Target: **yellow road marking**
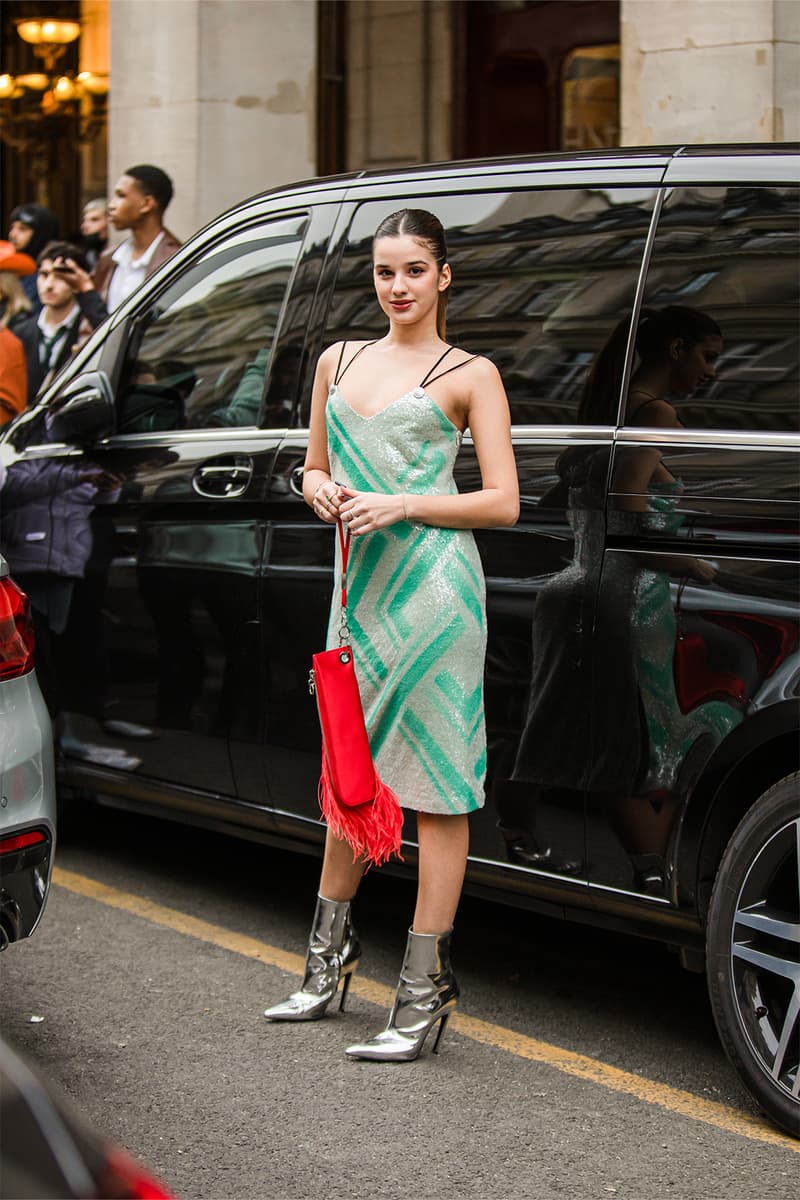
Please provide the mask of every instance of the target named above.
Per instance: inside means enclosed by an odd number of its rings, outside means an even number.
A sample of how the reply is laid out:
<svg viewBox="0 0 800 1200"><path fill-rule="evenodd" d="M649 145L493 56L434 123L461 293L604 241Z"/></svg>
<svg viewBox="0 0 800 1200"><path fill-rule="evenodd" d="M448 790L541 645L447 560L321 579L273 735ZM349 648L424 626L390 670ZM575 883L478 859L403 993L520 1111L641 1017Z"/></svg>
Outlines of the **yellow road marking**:
<svg viewBox="0 0 800 1200"><path fill-rule="evenodd" d="M746 1138L800 1153L800 1144L745 1112L612 1066L592 1058L467 1015L455 1013L450 1024L458 1033L480 1043L531 1061L543 1063L565 1074L588 1081L689 1118ZM62 868L55 867L52 881L61 888L139 917L152 923L295 975L303 976L305 957L284 951L246 935L240 934ZM353 994L384 1009L390 1008L394 993L392 988L356 975L350 988Z"/></svg>

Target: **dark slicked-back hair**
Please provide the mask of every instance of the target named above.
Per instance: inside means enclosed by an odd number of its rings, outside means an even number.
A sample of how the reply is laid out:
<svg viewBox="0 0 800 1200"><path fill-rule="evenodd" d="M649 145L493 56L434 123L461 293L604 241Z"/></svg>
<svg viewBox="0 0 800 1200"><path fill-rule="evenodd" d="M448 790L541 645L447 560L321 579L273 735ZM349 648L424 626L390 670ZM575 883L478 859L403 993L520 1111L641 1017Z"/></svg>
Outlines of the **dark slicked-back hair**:
<svg viewBox="0 0 800 1200"><path fill-rule="evenodd" d="M140 164L127 169L124 174L134 179L144 194L153 197L162 213L166 210L173 196L173 185L169 176L161 169L155 166L147 164Z"/></svg>
<svg viewBox="0 0 800 1200"><path fill-rule="evenodd" d="M49 241L36 258L37 268L46 260L71 259L84 271L88 271L88 265L83 251L75 244L64 241Z"/></svg>
<svg viewBox="0 0 800 1200"><path fill-rule="evenodd" d="M387 237L408 236L425 245L433 257L440 272L447 261L447 247L444 229L438 218L427 210L406 208L391 214L380 223L373 238L373 245L380 238ZM437 313L437 332L444 341L446 333L446 311L449 288L439 294Z"/></svg>

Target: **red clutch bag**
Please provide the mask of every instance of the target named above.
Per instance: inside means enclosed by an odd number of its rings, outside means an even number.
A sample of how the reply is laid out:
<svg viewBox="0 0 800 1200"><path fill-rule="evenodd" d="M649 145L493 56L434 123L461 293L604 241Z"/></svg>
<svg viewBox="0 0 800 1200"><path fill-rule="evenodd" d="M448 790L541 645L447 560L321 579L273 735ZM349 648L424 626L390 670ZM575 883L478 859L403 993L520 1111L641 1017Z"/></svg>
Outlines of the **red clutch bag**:
<svg viewBox="0 0 800 1200"><path fill-rule="evenodd" d="M316 695L322 738L322 768L319 789L320 806L326 822L336 836L348 842L354 852L354 860L361 857L369 864L381 865L393 855L400 856L403 816L397 796L379 777L372 758L349 638L347 619L346 575L351 533L343 534L342 523L338 521L337 528L342 554L342 616L339 647L313 654L309 690Z"/></svg>

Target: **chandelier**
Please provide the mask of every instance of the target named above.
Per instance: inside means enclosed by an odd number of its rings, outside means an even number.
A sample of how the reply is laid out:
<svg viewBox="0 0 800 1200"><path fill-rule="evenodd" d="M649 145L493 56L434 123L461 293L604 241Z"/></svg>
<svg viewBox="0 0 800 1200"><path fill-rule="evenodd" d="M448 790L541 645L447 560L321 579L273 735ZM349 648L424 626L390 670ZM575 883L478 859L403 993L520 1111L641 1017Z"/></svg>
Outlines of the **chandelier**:
<svg viewBox="0 0 800 1200"><path fill-rule="evenodd" d="M0 74L0 137L9 146L19 151L31 150L54 137L70 142L75 146L87 144L96 138L105 125L108 76L87 71L59 71L59 62L67 48L80 37L80 22L71 20L60 20L43 17L16 19L15 24L18 36L33 48L33 53L41 62L42 70L18 75Z"/></svg>

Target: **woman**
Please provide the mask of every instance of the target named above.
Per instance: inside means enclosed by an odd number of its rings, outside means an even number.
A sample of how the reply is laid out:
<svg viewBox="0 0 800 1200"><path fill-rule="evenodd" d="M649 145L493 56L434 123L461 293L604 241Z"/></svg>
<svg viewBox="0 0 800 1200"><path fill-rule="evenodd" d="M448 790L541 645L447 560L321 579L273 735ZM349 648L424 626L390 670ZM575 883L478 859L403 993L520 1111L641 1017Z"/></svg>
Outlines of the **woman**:
<svg viewBox="0 0 800 1200"><path fill-rule="evenodd" d="M438 1022L437 1044L459 992L449 962L449 940L464 878L468 847L468 813L484 804L485 746L482 687L486 635L483 573L470 529L515 524L519 514L519 498L507 400L497 369L486 359L449 346L444 339L446 302L451 279L442 225L430 212L407 208L384 219L373 240L373 276L378 302L390 322L387 334L374 342L334 344L320 356L315 379L304 481L304 498L323 523L344 522L353 539L348 570L349 620L368 732L379 775L417 815L419 874L417 902L395 1000L386 1030L346 1052L354 1057L396 1061L416 1058L430 1029ZM349 910L365 866L329 828L303 984L288 1000L265 1011L271 1020L307 1020L321 1017L343 981L341 1007L361 953ZM483 478L481 490L460 496L452 479L453 465L466 427L470 428ZM339 620L339 588L335 588L327 644L335 646Z"/></svg>

